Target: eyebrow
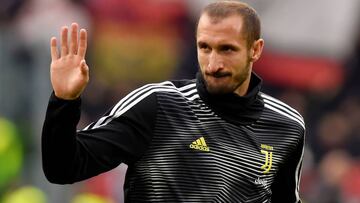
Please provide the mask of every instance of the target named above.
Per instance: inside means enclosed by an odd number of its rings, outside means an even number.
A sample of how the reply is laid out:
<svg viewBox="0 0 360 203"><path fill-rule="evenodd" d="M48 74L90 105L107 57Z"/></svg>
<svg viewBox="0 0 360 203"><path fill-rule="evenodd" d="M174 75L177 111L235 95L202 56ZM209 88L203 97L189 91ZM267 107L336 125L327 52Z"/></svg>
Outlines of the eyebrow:
<svg viewBox="0 0 360 203"><path fill-rule="evenodd" d="M200 41L198 42L197 43L198 46L204 45L208 45L208 43L202 41Z"/></svg>
<svg viewBox="0 0 360 203"><path fill-rule="evenodd" d="M216 47L218 49L225 49L229 48L235 50L239 50L240 48L232 44L226 43L222 44L221 44ZM201 41L197 42L197 45L200 46L209 46L208 43L207 43L203 41Z"/></svg>

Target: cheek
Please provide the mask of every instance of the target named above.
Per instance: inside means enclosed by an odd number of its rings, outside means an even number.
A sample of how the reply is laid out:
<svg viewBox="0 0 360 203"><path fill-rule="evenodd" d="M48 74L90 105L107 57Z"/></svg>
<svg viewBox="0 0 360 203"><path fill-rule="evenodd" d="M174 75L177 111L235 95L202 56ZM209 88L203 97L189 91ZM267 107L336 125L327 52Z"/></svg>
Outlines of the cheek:
<svg viewBox="0 0 360 203"><path fill-rule="evenodd" d="M250 64L248 60L245 59L240 62L236 64L237 65L232 67L236 67L234 71L234 73L236 80L243 80L248 77L251 72L251 68Z"/></svg>
<svg viewBox="0 0 360 203"><path fill-rule="evenodd" d="M201 70L203 70L206 66L207 68L208 61L207 57L203 54L199 54L198 52L198 62Z"/></svg>
<svg viewBox="0 0 360 203"><path fill-rule="evenodd" d="M232 60L232 62L233 62L231 67L232 67L236 70L232 70L238 73L243 73L247 71L249 67L249 58L245 55L240 55L236 58L239 60Z"/></svg>

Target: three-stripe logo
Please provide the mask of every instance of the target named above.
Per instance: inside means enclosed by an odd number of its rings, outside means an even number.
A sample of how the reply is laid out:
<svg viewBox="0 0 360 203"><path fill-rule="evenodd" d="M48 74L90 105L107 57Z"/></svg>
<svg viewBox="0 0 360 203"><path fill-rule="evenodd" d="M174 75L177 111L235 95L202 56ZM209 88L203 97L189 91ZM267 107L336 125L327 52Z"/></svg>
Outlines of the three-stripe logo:
<svg viewBox="0 0 360 203"><path fill-rule="evenodd" d="M189 146L191 149L195 149L197 150L209 152L210 150L210 149L207 145L205 141L204 137L200 137L200 138L192 142Z"/></svg>

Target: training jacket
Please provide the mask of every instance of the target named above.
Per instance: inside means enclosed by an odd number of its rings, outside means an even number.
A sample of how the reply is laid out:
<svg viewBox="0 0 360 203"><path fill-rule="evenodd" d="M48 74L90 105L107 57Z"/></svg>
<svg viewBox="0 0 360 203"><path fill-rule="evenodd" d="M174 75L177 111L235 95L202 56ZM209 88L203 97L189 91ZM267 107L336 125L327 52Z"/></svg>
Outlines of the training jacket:
<svg viewBox="0 0 360 203"><path fill-rule="evenodd" d="M117 167L121 163L126 163L128 167L124 186L125 202L217 202L296 203L301 202L299 196L299 182L304 149L305 124L300 114L292 108L280 101L260 91L261 79L253 72L248 93L241 97L234 94L216 96L208 93L200 73L194 80L167 81L160 83L146 85L135 90L122 99L98 120L92 123L83 130L77 131L76 127L80 117L81 99L69 101L60 99L51 94L42 133L42 153L44 173L50 182L60 184L69 184L89 178Z"/></svg>

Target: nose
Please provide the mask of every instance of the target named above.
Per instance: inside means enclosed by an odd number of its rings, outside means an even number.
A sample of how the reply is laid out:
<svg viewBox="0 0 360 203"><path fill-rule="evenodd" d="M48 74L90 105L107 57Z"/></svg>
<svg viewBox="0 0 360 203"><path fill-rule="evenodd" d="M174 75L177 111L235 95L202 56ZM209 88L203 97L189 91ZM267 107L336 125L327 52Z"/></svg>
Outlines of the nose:
<svg viewBox="0 0 360 203"><path fill-rule="evenodd" d="M216 73L217 72L222 69L223 69L223 63L219 55L214 51L209 55L209 59L208 66L206 68L208 74Z"/></svg>

